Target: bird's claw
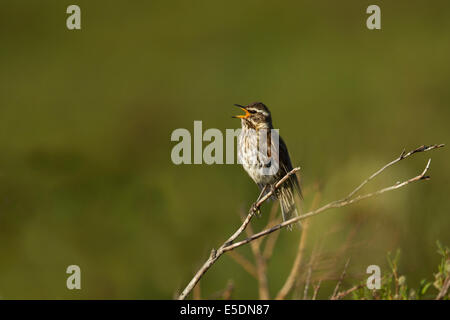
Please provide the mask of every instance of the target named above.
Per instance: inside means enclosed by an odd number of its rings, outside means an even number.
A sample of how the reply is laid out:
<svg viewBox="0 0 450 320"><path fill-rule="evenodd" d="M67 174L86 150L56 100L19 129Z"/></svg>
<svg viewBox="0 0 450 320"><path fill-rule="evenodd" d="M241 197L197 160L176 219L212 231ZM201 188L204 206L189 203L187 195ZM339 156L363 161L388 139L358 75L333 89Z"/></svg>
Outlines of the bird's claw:
<svg viewBox="0 0 450 320"><path fill-rule="evenodd" d="M254 213L257 217L260 217L261 215L260 209L256 202L254 203L253 203L250 209L250 212Z"/></svg>

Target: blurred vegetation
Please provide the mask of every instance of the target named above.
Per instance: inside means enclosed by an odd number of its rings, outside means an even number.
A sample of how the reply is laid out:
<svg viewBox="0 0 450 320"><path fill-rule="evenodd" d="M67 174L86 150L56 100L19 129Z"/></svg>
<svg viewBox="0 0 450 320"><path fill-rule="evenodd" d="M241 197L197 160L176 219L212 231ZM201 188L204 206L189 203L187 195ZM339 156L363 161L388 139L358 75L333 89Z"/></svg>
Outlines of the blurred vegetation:
<svg viewBox="0 0 450 320"><path fill-rule="evenodd" d="M398 267L400 255L400 250L398 250L393 258L391 254L388 255L388 262L390 270L383 279L380 290L369 290L365 285L353 293L352 298L357 300L366 299L399 300L439 299L449 299L450 295L448 291L448 283L450 280L450 252L448 247L443 247L441 243L437 241L438 253L441 257L437 272L433 274L433 279L421 279L418 289L408 287L405 275L400 275L398 271Z"/></svg>
<svg viewBox="0 0 450 320"><path fill-rule="evenodd" d="M170 298L185 285L213 248L223 241L239 225L239 209L249 207L259 191L239 165L174 165L170 158L170 133L177 128L193 129L193 120L203 120L203 128L237 128L239 123L229 117L235 113L233 105L261 101L271 109L274 121L289 148L293 164L301 166L306 209L310 207L314 195L319 191L323 203L339 198L403 150L434 143L448 143L450 108L450 3L446 1L395 1L381 3L382 31L369 31L365 26L367 1L294 1L281 4L275 1L114 1L75 1L82 9L82 30L69 32L66 27L66 8L72 1L19 1L3 0L0 17L0 298L70 298L153 299ZM408 284L416 289L440 261L435 254L435 240L450 244L449 165L446 148L432 153L431 180L312 219L306 254L310 254L315 244L323 242L327 252L335 252L351 232L355 235L347 254L352 256L352 272L364 273L369 264L388 268L385 257L387 251L402 250L401 274L408 274ZM201 281L202 296L210 297L234 280L233 298L256 298L256 282L227 255ZM292 265L300 232L281 232L268 269L271 293L281 287ZM422 172L428 153L393 167L368 188L388 185ZM82 291L66 290L66 268L75 263L82 269ZM268 205L253 226L256 231L266 225ZM329 266L340 273L344 258ZM249 247L238 249L243 256L251 255Z"/></svg>

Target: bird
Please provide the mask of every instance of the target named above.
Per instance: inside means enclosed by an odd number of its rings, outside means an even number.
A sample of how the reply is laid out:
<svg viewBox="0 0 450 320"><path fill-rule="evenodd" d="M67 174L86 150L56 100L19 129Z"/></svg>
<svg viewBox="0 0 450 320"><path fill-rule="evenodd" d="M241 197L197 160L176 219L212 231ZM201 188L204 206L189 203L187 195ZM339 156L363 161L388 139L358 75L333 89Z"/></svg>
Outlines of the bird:
<svg viewBox="0 0 450 320"><path fill-rule="evenodd" d="M279 199L283 220L285 221L299 215L295 203L295 194L302 198L299 180L295 174L291 175L280 187L274 190L275 184L288 173L293 169L287 147L283 139L279 136L275 137L277 131L273 130L272 119L271 114L267 106L260 102L255 102L245 106L234 104L246 113L243 115L232 116L241 120L242 129L238 137L238 160L248 174L257 185L261 191L257 201L252 206L252 210L256 210L256 203L267 193L273 189L272 200ZM278 137L278 147L276 142ZM273 170L268 169L273 166Z"/></svg>

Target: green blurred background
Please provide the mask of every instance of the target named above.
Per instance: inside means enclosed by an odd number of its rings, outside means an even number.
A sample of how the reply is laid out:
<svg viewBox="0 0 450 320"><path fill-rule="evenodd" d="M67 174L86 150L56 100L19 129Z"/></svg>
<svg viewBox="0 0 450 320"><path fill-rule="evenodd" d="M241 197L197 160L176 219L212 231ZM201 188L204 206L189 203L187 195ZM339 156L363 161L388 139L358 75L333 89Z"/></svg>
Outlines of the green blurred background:
<svg viewBox="0 0 450 320"><path fill-rule="evenodd" d="M238 128L239 122L229 117L235 113L234 103L264 102L271 110L275 124L288 145L294 165L301 166L306 210L310 208L313 197L319 192L323 204L343 196L377 169L400 154L403 148L412 149L423 144L446 143L450 137L450 3L446 1L217 1L1 1L0 18L0 298L170 299L184 287L209 254L238 227L240 210L249 206L259 191L239 165L174 165L170 159L172 130L185 127L193 133L193 120L203 120L203 128ZM367 265L378 264L385 271L387 252L402 249L401 270L413 287L423 278L431 279L438 261L435 240L450 244L449 187L450 169L445 148L401 162L365 189L370 191L419 174L430 156L432 179L311 219L308 252L320 241L329 255L344 244L349 234L356 233L350 249L331 266L339 273L347 257L352 257L350 269L357 279L364 279ZM201 284L202 296L206 298L223 289L230 278L235 282L233 298L257 298L257 282L226 255L207 274ZM300 231L282 231L269 266L269 282L272 295L281 287L292 265ZM82 31L69 31L66 27L66 7L72 3L81 6ZM366 28L366 7L371 4L381 5L382 31L371 31ZM75 263L82 269L82 289L71 291L66 288L66 268ZM266 225L269 204L253 227L257 230ZM238 252L251 259L250 248L240 248Z"/></svg>

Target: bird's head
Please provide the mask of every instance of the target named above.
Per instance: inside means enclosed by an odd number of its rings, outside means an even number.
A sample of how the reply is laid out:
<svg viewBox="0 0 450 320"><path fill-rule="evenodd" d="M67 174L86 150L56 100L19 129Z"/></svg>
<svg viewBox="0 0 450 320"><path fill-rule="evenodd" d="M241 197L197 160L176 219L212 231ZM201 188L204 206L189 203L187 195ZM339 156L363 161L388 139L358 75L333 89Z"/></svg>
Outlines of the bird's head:
<svg viewBox="0 0 450 320"><path fill-rule="evenodd" d="M234 105L245 111L244 115L233 116L233 118L238 118L242 120L242 127L246 126L258 130L263 128L270 129L272 128L272 121L270 112L264 104L260 102L254 102L254 103L244 106L237 104Z"/></svg>

